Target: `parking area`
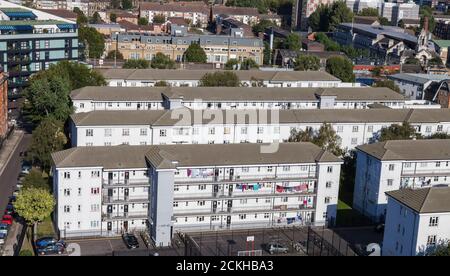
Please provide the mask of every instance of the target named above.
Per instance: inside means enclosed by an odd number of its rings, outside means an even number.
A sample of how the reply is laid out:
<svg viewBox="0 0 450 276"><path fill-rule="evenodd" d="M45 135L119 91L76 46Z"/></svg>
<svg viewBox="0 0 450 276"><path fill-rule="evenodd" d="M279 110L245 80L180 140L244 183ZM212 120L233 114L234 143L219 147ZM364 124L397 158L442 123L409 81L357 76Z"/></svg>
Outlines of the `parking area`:
<svg viewBox="0 0 450 276"><path fill-rule="evenodd" d="M187 255L218 256L256 256L279 255L290 255L299 256L306 255L306 251L307 229L306 227L290 227L288 228L278 228L251 230L238 230L214 232L190 233L185 236L188 241L187 250ZM271 244L274 249L274 245L280 246L278 250L269 250Z"/></svg>

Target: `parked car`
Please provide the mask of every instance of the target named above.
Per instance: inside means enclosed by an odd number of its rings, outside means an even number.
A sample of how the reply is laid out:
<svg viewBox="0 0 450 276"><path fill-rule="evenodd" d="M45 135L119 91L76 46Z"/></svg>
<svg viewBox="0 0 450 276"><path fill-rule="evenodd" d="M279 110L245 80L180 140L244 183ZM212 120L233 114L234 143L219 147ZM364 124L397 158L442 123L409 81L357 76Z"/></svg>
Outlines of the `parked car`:
<svg viewBox="0 0 450 276"><path fill-rule="evenodd" d="M13 222L13 217L10 215L4 215L1 222L3 224L11 225Z"/></svg>
<svg viewBox="0 0 450 276"><path fill-rule="evenodd" d="M12 196L10 196L8 202L10 204L14 203L16 200L16 196L14 195Z"/></svg>
<svg viewBox="0 0 450 276"><path fill-rule="evenodd" d="M0 233L0 245L3 245L5 242L7 236L8 235L4 233Z"/></svg>
<svg viewBox="0 0 450 276"><path fill-rule="evenodd" d="M17 187L13 193L13 197L16 198L18 195L20 190L19 190Z"/></svg>
<svg viewBox="0 0 450 276"><path fill-rule="evenodd" d="M5 214L8 215L14 216L15 213L14 208L12 204L8 204L5 211Z"/></svg>
<svg viewBox="0 0 450 276"><path fill-rule="evenodd" d="M36 248L45 248L51 245L58 244L63 245L61 246L66 247L66 245L64 241L63 240L59 240L53 237L45 237L43 238L37 239L35 243Z"/></svg>
<svg viewBox="0 0 450 276"><path fill-rule="evenodd" d="M22 162L21 174L29 174L32 168L31 164L30 164L27 162Z"/></svg>
<svg viewBox="0 0 450 276"><path fill-rule="evenodd" d="M55 244L50 244L46 246L41 248L37 248L37 250L36 250L38 255L42 255L59 254L63 254L64 252L64 247L62 244L58 243L53 243Z"/></svg>
<svg viewBox="0 0 450 276"><path fill-rule="evenodd" d="M7 224L2 224L4 223L0 224L0 234L7 234L8 232L8 228L9 228Z"/></svg>
<svg viewBox="0 0 450 276"><path fill-rule="evenodd" d="M272 256L272 254L281 253L288 253L289 251L289 249L285 246L280 243L276 242L272 242L267 245L267 250Z"/></svg>
<svg viewBox="0 0 450 276"><path fill-rule="evenodd" d="M135 235L127 233L126 233L122 235L124 242L128 249L134 249L139 248L139 243Z"/></svg>

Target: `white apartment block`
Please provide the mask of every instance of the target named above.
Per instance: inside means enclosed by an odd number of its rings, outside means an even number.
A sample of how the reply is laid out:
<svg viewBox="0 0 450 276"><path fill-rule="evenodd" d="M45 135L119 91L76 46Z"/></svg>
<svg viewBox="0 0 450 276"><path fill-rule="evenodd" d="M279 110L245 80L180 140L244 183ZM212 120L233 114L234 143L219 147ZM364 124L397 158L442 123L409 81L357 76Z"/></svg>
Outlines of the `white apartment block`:
<svg viewBox="0 0 450 276"><path fill-rule="evenodd" d="M386 205L388 201L385 193L396 190L410 188L414 189L434 186L439 185L446 185L450 184L450 140L440 139L430 139L426 140L395 140L359 146L357 148L357 163L353 203L353 207L364 215L370 217L376 221L383 221L386 216Z"/></svg>
<svg viewBox="0 0 450 276"><path fill-rule="evenodd" d="M419 6L413 2L402 3L384 2L383 4L382 2L381 16L387 18L392 24L396 26L399 21L403 19L412 19L419 20Z"/></svg>
<svg viewBox="0 0 450 276"><path fill-rule="evenodd" d="M76 113L104 110L151 110L174 109L185 107L195 110L216 109L220 110L267 109L366 109L378 105L396 109L404 108L407 103L402 95L387 88L373 88L369 87L353 88L296 88L291 89L254 87L250 88L214 87L136 87L132 88L118 87L85 87L73 91L70 96Z"/></svg>
<svg viewBox="0 0 450 276"><path fill-rule="evenodd" d="M70 123L71 133L70 135L72 146L111 146L124 144L133 145L188 144L271 143L275 141L287 141L293 130L307 130L318 131L324 123L329 123L340 138L341 147L350 150L359 145L377 142L382 128L395 124L410 123L421 134L426 137L436 133L450 133L450 110L444 109L384 109L322 110L192 110L187 109L144 111L97 111L73 114Z"/></svg>
<svg viewBox="0 0 450 276"><path fill-rule="evenodd" d="M172 235L177 231L183 232L243 228L259 228L283 226L334 223L336 217L340 172L342 160L310 143L282 143L275 153L262 153L260 144L218 145L122 146L111 147L73 148L53 154L53 188L57 204L54 214L56 224L63 237L98 236L114 236L126 231L136 231L149 229L152 239L160 246L170 245Z"/></svg>
<svg viewBox="0 0 450 276"><path fill-rule="evenodd" d="M388 78L394 81L396 85L400 88L401 93L406 97L412 100L421 100L429 98L433 98L435 91L430 91L427 96L428 87L429 89L434 84L439 84L442 82L450 79L450 76L441 74L419 74L403 73L399 73L388 76Z"/></svg>
<svg viewBox="0 0 450 276"><path fill-rule="evenodd" d="M388 195L387 212L382 252L382 256L407 256L426 255L434 251L437 245L450 241L450 188L446 187L432 187L421 189L404 189L385 193Z"/></svg>
<svg viewBox="0 0 450 276"><path fill-rule="evenodd" d="M215 72L227 72L219 70L187 70L153 69L108 69L100 72L104 77L108 86L119 87L153 87L157 82L164 81L170 86L175 87L195 87L199 86L199 81L205 74ZM272 71L250 70L236 70L231 72L236 74L241 82L242 86L249 87L278 87L282 88L317 87L358 87L362 85L356 83L344 83L339 79L325 72L319 71Z"/></svg>

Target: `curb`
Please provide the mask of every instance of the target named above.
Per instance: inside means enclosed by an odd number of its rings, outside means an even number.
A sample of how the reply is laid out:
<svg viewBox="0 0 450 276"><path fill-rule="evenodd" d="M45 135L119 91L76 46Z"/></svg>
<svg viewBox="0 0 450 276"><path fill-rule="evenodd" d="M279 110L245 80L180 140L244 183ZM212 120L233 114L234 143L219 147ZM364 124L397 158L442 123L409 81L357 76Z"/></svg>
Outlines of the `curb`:
<svg viewBox="0 0 450 276"><path fill-rule="evenodd" d="M16 150L18 146L22 140L24 136L24 132L22 131L21 130L20 136L17 142L14 146L12 150L9 154L4 166L3 167L0 171L0 176L2 175L6 167L10 161L11 157L12 159L13 154Z"/></svg>

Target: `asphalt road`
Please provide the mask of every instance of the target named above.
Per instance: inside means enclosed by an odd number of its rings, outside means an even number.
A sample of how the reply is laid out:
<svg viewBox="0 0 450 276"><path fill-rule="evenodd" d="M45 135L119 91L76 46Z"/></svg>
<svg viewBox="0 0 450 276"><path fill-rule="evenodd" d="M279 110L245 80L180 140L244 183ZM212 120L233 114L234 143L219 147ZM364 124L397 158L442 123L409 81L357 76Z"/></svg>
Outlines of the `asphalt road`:
<svg viewBox="0 0 450 276"><path fill-rule="evenodd" d="M19 143L19 144L13 153L10 160L6 165L5 169L0 177L0 211L2 215L6 206L9 198L12 194L15 189L16 182L19 174L21 170L21 163L22 157L20 157L20 152L25 151L29 144L31 140L31 134L25 134L25 135Z"/></svg>

